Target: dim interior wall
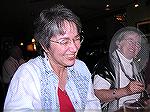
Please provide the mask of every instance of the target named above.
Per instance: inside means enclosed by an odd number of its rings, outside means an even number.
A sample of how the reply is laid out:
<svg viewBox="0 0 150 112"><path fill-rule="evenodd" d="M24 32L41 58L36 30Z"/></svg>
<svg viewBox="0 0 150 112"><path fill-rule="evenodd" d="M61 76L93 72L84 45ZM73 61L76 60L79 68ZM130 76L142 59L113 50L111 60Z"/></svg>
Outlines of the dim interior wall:
<svg viewBox="0 0 150 112"><path fill-rule="evenodd" d="M150 19L150 4L145 5L147 4L144 3L142 3L139 5L140 6L136 8L132 5L130 5L127 9L127 15L128 25L131 26L136 26L136 23L142 21L144 21Z"/></svg>

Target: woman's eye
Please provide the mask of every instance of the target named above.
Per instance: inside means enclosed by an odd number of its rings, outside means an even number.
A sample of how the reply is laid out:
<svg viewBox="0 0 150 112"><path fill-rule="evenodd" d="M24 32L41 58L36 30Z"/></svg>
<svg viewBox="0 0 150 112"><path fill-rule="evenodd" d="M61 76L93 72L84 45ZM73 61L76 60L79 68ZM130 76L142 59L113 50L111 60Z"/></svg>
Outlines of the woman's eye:
<svg viewBox="0 0 150 112"><path fill-rule="evenodd" d="M75 41L80 40L80 36L74 39Z"/></svg>
<svg viewBox="0 0 150 112"><path fill-rule="evenodd" d="M63 39L65 40L61 40L60 43L63 44L68 44L69 43L68 39Z"/></svg>

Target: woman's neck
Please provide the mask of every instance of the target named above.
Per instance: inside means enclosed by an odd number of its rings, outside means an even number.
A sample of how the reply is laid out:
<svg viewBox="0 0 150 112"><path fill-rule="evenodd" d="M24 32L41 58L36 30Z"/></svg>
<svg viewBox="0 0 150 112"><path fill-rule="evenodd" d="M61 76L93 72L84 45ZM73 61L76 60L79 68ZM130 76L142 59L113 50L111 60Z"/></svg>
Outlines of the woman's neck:
<svg viewBox="0 0 150 112"><path fill-rule="evenodd" d="M62 91L65 90L66 80L67 82L67 75L68 77L67 72L67 67L61 66L60 66L57 64L53 63L52 59L51 61L50 59L49 62L55 74L58 76L59 82L58 87L59 85L59 87Z"/></svg>
<svg viewBox="0 0 150 112"><path fill-rule="evenodd" d="M66 67L62 66L61 66L58 64L56 64L50 60L49 61L49 62L52 68L57 75L63 74L66 70Z"/></svg>

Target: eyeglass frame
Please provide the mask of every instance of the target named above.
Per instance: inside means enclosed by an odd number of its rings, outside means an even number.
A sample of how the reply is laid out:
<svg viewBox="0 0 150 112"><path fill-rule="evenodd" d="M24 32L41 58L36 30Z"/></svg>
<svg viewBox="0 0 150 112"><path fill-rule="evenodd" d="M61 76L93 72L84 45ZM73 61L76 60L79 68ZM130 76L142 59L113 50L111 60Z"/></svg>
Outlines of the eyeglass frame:
<svg viewBox="0 0 150 112"><path fill-rule="evenodd" d="M134 45L138 48L141 48L141 43L139 42L135 42L131 39L123 39L126 40L129 44L130 45Z"/></svg>
<svg viewBox="0 0 150 112"><path fill-rule="evenodd" d="M59 39L55 41L50 39L50 41L64 46L67 46L73 42L75 44L77 43L74 41L79 41L77 40L81 41L78 43L82 44L84 40L84 36L79 34L74 37L79 37L75 39L76 38L72 39L66 38L61 38L64 39L68 39L67 43L62 43L62 41L58 41L62 39ZM82 38L82 39L81 40L81 38Z"/></svg>

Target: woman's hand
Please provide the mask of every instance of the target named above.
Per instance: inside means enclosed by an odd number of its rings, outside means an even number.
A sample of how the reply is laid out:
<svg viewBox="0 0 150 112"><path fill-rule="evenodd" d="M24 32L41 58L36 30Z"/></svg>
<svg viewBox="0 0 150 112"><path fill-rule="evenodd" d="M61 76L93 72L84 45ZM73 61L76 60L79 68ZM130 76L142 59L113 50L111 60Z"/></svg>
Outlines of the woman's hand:
<svg viewBox="0 0 150 112"><path fill-rule="evenodd" d="M136 93L140 93L140 92L144 91L145 87L144 89L144 84L143 84L138 81L131 81L125 88L128 95Z"/></svg>
<svg viewBox="0 0 150 112"><path fill-rule="evenodd" d="M144 103L147 107L148 106L150 105L150 99L148 99L144 101Z"/></svg>

